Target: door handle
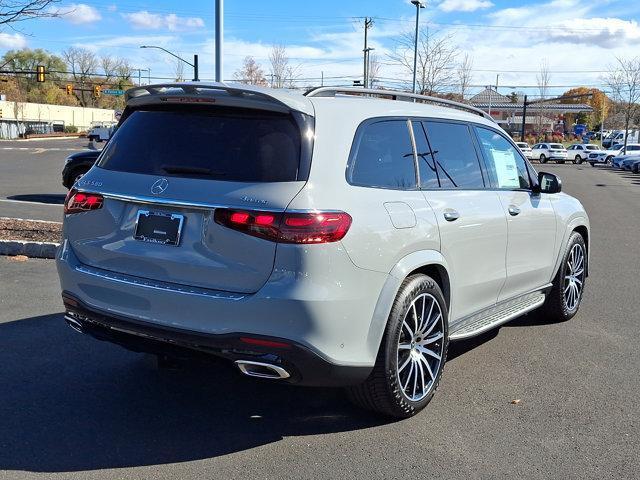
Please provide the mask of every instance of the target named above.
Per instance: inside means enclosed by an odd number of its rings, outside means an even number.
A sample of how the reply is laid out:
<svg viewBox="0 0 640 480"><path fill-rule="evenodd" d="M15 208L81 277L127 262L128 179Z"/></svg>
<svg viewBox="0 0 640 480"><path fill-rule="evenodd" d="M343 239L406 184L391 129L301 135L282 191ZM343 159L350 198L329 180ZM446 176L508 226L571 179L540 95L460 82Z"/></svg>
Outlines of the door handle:
<svg viewBox="0 0 640 480"><path fill-rule="evenodd" d="M514 205L510 205L508 208L508 211L511 216L516 216L521 213L521 211L518 207Z"/></svg>
<svg viewBox="0 0 640 480"><path fill-rule="evenodd" d="M460 216L460 215L457 211L453 210L448 210L443 213L443 215L446 221L451 222L457 220Z"/></svg>

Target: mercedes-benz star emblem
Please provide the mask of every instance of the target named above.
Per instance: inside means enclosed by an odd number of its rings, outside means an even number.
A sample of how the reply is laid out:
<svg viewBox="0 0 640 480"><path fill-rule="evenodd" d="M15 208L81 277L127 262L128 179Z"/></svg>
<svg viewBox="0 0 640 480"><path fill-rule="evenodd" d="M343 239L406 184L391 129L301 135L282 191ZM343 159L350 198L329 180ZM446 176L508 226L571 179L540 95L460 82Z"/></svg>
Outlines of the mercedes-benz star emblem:
<svg viewBox="0 0 640 480"><path fill-rule="evenodd" d="M165 192L168 187L169 183L167 179L165 178L161 178L153 183L151 187L151 193L156 195Z"/></svg>

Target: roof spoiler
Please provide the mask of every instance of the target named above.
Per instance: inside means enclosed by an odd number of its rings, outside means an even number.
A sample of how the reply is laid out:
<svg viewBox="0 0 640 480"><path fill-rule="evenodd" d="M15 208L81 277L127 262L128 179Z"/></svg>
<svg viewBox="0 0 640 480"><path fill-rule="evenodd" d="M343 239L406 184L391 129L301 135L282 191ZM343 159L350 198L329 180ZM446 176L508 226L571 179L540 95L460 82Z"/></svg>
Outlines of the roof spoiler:
<svg viewBox="0 0 640 480"><path fill-rule="evenodd" d="M359 87L317 87L306 92L304 96L311 97L323 97L335 96L339 94L375 97L386 99L404 101L411 101L421 103L426 103L453 108L469 112L480 116L495 123L495 121L489 114L478 108L462 103L450 100L429 96L393 90L379 89L367 89Z"/></svg>
<svg viewBox="0 0 640 480"><path fill-rule="evenodd" d="M284 113L288 113L294 110L310 115L314 114L312 103L300 95L295 95L283 90L277 90L247 85L232 85L221 83L184 82L186 83L170 83L139 86L127 90L125 94L125 101L128 106L135 106L164 103L175 104L212 104L236 107L253 108Z"/></svg>

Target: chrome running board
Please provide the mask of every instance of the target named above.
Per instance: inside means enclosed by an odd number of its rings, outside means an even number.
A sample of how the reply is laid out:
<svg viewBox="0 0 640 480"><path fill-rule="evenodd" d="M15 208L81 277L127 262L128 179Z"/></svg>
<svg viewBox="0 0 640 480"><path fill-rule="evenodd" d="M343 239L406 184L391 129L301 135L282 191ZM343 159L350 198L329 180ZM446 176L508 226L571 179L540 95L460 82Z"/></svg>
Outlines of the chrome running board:
<svg viewBox="0 0 640 480"><path fill-rule="evenodd" d="M503 324L532 310L542 305L545 300L545 295L542 291L537 291L500 303L481 312L462 319L451 326L449 336L450 340L457 340L469 338L480 334Z"/></svg>

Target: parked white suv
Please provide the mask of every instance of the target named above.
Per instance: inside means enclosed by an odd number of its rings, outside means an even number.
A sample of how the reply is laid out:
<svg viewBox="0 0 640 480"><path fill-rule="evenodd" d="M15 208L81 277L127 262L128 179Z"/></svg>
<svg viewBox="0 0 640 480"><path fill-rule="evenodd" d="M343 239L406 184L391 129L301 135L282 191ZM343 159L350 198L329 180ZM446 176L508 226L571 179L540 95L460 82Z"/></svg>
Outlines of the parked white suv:
<svg viewBox="0 0 640 480"><path fill-rule="evenodd" d="M389 91L325 87L302 94L243 85L198 83L139 86L127 92L127 104L120 125L94 166L77 182L66 198L63 238L57 261L67 323L76 330L132 349L161 355L212 354L234 362L243 374L281 382L316 386L343 385L357 404L387 415L407 418L429 403L441 378L450 341L472 337L544 305L541 317L550 321L570 319L578 311L588 271L589 220L580 202L562 192L556 175L536 172L510 138L486 113L469 106L440 99Z"/></svg>
<svg viewBox="0 0 640 480"><path fill-rule="evenodd" d="M589 155L592 153L600 152L601 150L600 146L593 144L572 144L567 150L567 159L573 159L573 164L580 164L588 160Z"/></svg>
<svg viewBox="0 0 640 480"><path fill-rule="evenodd" d="M588 157L588 162L593 166L600 163L605 164L611 164L614 158L623 154L624 146L623 144L615 144L608 149L591 152ZM626 151L629 154L633 154L640 151L640 144L627 144Z"/></svg>
<svg viewBox="0 0 640 480"><path fill-rule="evenodd" d="M533 159L533 155L532 150L528 143L524 142L516 142L516 144L525 157L526 158L530 160Z"/></svg>
<svg viewBox="0 0 640 480"><path fill-rule="evenodd" d="M532 148L532 158L537 159L543 164L550 160L556 161L556 163L563 164L567 159L567 151L563 145L558 143L540 143L534 145Z"/></svg>

